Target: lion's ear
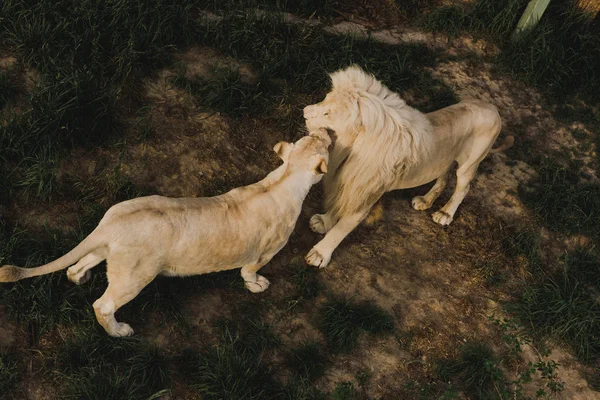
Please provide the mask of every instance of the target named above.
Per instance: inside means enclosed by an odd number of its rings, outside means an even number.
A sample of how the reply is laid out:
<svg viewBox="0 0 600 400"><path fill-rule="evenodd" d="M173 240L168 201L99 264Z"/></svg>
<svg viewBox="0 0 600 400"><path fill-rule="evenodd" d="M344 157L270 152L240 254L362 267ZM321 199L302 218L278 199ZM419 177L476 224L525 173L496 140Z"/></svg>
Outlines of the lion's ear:
<svg viewBox="0 0 600 400"><path fill-rule="evenodd" d="M287 142L282 141L274 145L273 149L278 156L285 162L287 162L289 158L293 145Z"/></svg>
<svg viewBox="0 0 600 400"><path fill-rule="evenodd" d="M317 159L317 161L315 165L315 173L318 174L323 174L327 173L327 163L324 157L320 156L318 156Z"/></svg>

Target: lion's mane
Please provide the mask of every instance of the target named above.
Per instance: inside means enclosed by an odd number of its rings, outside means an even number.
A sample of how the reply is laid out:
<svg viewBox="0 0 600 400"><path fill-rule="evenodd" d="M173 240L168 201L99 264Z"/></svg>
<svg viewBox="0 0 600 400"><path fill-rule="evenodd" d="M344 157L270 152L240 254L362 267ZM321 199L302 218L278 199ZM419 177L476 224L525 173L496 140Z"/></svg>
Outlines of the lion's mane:
<svg viewBox="0 0 600 400"><path fill-rule="evenodd" d="M325 198L325 206L335 220L373 205L383 193L391 189L392 185L403 173L407 167L426 155L428 141L432 128L430 123L422 113L407 105L406 102L371 75L367 74L358 67L354 66L331 74L332 90L358 100L358 115L353 115L350 119L357 122L345 132L336 132L337 142L330 156L329 173L324 176Z"/></svg>

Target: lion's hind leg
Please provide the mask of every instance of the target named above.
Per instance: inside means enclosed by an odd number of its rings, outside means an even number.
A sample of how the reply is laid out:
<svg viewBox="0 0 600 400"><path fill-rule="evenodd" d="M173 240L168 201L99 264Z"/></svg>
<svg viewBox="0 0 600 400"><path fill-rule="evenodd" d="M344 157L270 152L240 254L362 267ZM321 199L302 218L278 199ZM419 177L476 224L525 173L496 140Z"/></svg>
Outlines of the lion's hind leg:
<svg viewBox="0 0 600 400"><path fill-rule="evenodd" d="M474 177L479 165L479 161L474 164L471 164L467 166L460 166L457 170L457 182L455 190L449 201L437 212L433 213L432 218L435 222L441 225L449 225L452 221L458 207L462 202L469 190L471 181Z"/></svg>
<svg viewBox="0 0 600 400"><path fill-rule="evenodd" d="M96 252L92 252L84 257L75 264L67 269L67 276L70 281L78 285L84 284L91 279L91 269L100 263L105 260L105 256Z"/></svg>
<svg viewBox="0 0 600 400"><path fill-rule="evenodd" d="M449 171L445 171L437 180L433 187L423 196L417 196L413 198L411 203L413 208L416 210L425 210L430 208L445 188L447 184L449 173Z"/></svg>

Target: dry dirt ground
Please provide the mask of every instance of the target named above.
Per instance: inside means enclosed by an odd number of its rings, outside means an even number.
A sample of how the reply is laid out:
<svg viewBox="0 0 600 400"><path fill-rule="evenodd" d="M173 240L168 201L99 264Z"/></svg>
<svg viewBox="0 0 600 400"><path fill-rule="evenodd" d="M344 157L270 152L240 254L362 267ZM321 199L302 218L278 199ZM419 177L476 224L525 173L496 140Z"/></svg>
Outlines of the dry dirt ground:
<svg viewBox="0 0 600 400"><path fill-rule="evenodd" d="M368 371L372 377L367 391L368 397L409 398L402 385L413 380L426 381L431 378L432 364L436 359L453 356L460 345L471 339L484 340L501 349L500 331L489 321L490 314L503 315L501 303L512 299L527 272L518 259L509 259L501 249L501 238L508 226L533 223L530 212L520 199L516 190L535 176L533 168L511 156L533 141L547 149L566 149L575 143L567 128L554 120L536 91L505 76L494 74L489 63L458 58L441 64L432 72L456 90L461 99L476 98L489 101L498 107L504 122L502 135L515 135L515 147L505 153L487 156L469 193L449 228L436 225L431 219L431 211L421 212L410 208L410 197L427 192L428 187L390 193L383 197L384 217L372 227L361 226L341 244L328 268L318 271L318 279L325 288L315 300L304 304L291 303L289 293L293 291L291 261L300 260L320 238L307 227L311 214L322 211L320 187L312 189L289 244L262 272L272 283L268 291L258 295L231 288L207 288L187 299L184 314L200 341L214 340L213 323L251 296L258 296L266 308L265 320L272 325L286 347L308 339L324 342L313 311L332 294L373 301L394 316L396 334L379 337L362 335L357 351L331 358L326 374L315 383L318 388L330 392L340 381L354 381L359 372ZM75 150L61 165L59 179L91 180L111 173L116 168L135 185L151 193L169 196L200 196L229 190L228 183L248 184L279 165L270 148L278 141L295 139L302 132L284 132L264 122L232 123L228 117L200 110L186 92L173 86L168 79L175 71L167 68L146 82L145 100L150 106L144 118L151 122L155 135L143 141L135 140L137 118L132 118L127 140L118 149ZM454 55L476 54L485 56L497 50L492 46L465 36L453 40L412 30L375 30L374 37L385 42L420 41ZM46 226L72 226L80 210L76 204L56 204L52 206L15 206L14 212L27 229L39 230ZM592 399L600 397L586 382L587 370L565 350L553 345L551 358L560 363L559 376L567 384L558 399ZM134 327L136 334L149 339L173 354L187 346L178 329L160 316L148 317L145 324ZM207 75L213 62L235 63L211 49L193 47L177 55L177 59L187 65L187 74ZM497 287L487 285L481 268L487 262L496 262L511 278L511 284ZM0 312L0 334L3 346L20 342L20 327ZM569 240L558 239L542 229L543 248L552 243L558 252L569 247ZM348 22L330 28L339 31L366 32L367 28ZM187 388L176 388L172 398L195 398ZM32 388L29 398L51 398L50 392ZM433 210L441 207L451 194L452 184L435 204ZM246 66L240 66L245 78L252 81L252 71ZM524 355L534 361L535 349L528 347ZM515 371L506 365L507 376L514 376ZM268 355L276 360L281 354Z"/></svg>

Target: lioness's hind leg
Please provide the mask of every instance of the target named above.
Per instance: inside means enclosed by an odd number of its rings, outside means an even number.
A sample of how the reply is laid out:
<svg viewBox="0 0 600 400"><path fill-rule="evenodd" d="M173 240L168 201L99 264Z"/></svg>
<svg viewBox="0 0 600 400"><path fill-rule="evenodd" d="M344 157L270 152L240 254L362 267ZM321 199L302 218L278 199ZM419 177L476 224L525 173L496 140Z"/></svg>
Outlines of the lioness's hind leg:
<svg viewBox="0 0 600 400"><path fill-rule="evenodd" d="M93 252L79 260L76 264L72 266L67 269L67 276L70 281L78 285L85 283L91 279L91 269L97 265L106 258L102 255Z"/></svg>
<svg viewBox="0 0 600 400"><path fill-rule="evenodd" d="M110 269L110 263L107 271L107 275L109 282L107 289L101 297L94 302L93 306L98 321L110 336L117 337L131 336L134 332L129 324L117 322L114 316L117 310L137 296L145 286L151 282L157 275L153 266L149 266L138 263L135 270L142 271L143 275L138 275L131 273L131 270L126 271L118 270L118 273L113 273Z"/></svg>
<svg viewBox="0 0 600 400"><path fill-rule="evenodd" d="M435 201L446 187L449 173L447 170L446 172L439 177L433 187L423 196L417 196L412 199L412 207L416 210L425 210L431 207Z"/></svg>
<svg viewBox="0 0 600 400"><path fill-rule="evenodd" d="M457 182L455 190L449 201L437 212L433 213L432 217L435 222L441 225L449 225L452 221L458 207L461 203L468 192L469 191L470 183L474 177L478 167L479 163L465 167L459 167L457 171Z"/></svg>
<svg viewBox="0 0 600 400"><path fill-rule="evenodd" d="M241 269L241 275L244 280L247 289L254 293L259 293L265 291L269 287L270 283L266 278L256 273L263 265L259 264L254 265L246 266Z"/></svg>
<svg viewBox="0 0 600 400"><path fill-rule="evenodd" d="M317 233L324 234L328 232L332 227L333 223L332 222L332 218L327 214L314 214L310 219L309 224L312 231Z"/></svg>

